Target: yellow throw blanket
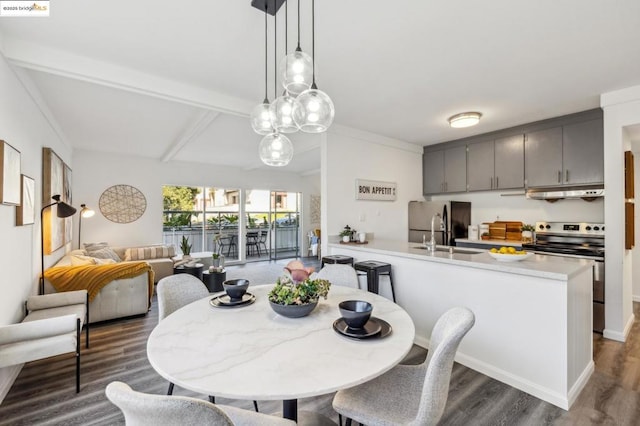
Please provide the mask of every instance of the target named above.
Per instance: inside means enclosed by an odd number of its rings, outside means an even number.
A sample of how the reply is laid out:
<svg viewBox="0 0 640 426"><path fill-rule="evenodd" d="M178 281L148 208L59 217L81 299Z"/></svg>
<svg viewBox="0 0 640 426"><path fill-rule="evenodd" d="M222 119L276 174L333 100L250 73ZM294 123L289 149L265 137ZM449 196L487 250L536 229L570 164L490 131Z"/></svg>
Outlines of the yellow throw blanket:
<svg viewBox="0 0 640 426"><path fill-rule="evenodd" d="M53 267L45 271L44 276L53 286L58 292L86 289L87 291L91 302L104 286L114 280L134 277L142 274L148 271L149 299L149 306L150 306L154 288L154 274L149 264L145 262L123 262L114 264L71 266L63 266Z"/></svg>

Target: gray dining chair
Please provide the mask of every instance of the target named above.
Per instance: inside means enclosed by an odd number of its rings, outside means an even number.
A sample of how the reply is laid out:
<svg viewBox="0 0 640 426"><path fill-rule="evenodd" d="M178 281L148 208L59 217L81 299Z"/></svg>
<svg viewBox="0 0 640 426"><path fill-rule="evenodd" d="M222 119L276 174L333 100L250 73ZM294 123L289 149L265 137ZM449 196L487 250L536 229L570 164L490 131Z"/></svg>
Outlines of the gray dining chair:
<svg viewBox="0 0 640 426"><path fill-rule="evenodd" d="M161 321L172 313L186 305L206 297L210 294L204 283L192 275L183 273L166 277L160 280L157 285L157 292L159 315L159 321ZM169 386L167 391L167 395L172 395L175 383L169 382ZM255 411L259 412L257 401L253 401ZM215 404L215 397L210 395L209 400Z"/></svg>
<svg viewBox="0 0 640 426"><path fill-rule="evenodd" d="M122 382L115 381L108 384L105 391L107 398L122 411L127 426L185 425L219 425L223 426L244 425L291 426L296 424L290 420L224 405L216 405L196 398L147 394L133 390L130 386Z"/></svg>
<svg viewBox="0 0 640 426"><path fill-rule="evenodd" d="M357 274L355 270L351 265L343 264L325 264L323 268L315 274L315 278L320 279L325 279L331 282L332 285L335 285L353 288L359 288L359 283Z"/></svg>
<svg viewBox="0 0 640 426"><path fill-rule="evenodd" d="M475 317L472 311L463 307L456 307L445 312L438 320L433 329L426 359L421 365L398 365L388 372L370 381L349 389L338 391L333 400L333 409L347 418L347 426L354 420L362 424L375 425L436 425L442 416L446 404L452 367L457 349L462 339L475 323Z"/></svg>

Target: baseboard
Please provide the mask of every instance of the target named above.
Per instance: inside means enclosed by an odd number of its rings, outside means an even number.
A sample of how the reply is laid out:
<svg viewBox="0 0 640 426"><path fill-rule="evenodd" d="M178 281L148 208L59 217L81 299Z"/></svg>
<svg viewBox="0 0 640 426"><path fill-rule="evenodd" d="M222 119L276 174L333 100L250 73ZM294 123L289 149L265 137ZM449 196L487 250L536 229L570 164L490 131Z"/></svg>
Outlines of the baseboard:
<svg viewBox="0 0 640 426"><path fill-rule="evenodd" d="M0 405L8 393L21 370L24 364L15 365L7 367L0 369Z"/></svg>
<svg viewBox="0 0 640 426"><path fill-rule="evenodd" d="M503 370L472 357L458 351L454 360L463 365L529 394L544 401L548 402L567 411L571 405L583 389L594 370L594 364L591 360L581 374L576 382L566 395L532 382L526 379ZM429 340L420 336L416 336L414 343L419 346L426 348L429 346Z"/></svg>
<svg viewBox="0 0 640 426"><path fill-rule="evenodd" d="M622 332L610 330L605 328L603 332L603 336L605 338L622 342L626 342L626 340L629 334L635 320L633 312L628 319Z"/></svg>

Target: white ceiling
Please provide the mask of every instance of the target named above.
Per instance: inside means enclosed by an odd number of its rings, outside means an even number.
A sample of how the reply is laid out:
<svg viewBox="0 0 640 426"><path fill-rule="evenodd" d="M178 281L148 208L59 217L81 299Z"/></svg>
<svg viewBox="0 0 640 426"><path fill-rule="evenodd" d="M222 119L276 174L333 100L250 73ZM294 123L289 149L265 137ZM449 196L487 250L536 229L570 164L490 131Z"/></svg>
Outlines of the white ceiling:
<svg viewBox="0 0 640 426"><path fill-rule="evenodd" d="M319 87L330 95L336 105L336 123L419 145L425 145L491 131L541 119L599 107L599 94L640 84L640 2L636 0L543 0L524 2L508 0L440 2L416 0L383 1L325 0L316 3L316 55ZM264 96L263 53L263 14L250 6L250 0L193 0L183 3L165 0L52 2L50 18L1 18L0 23L0 48L58 125L60 132L74 148L127 153L169 161L173 159L236 166L248 169L263 167L256 152L260 137L251 131L246 116ZM318 135L293 135L296 156L286 170L300 173L318 170L320 159ZM446 117L468 110L482 111L483 119L478 126L464 130L447 128ZM310 0L302 0L302 49L310 53ZM289 5L289 50L294 48L296 1ZM269 98L273 100L272 69L269 65ZM280 33L278 58L283 56L284 34ZM284 28L284 6L279 15L279 30ZM273 44L270 37L269 54L272 59Z"/></svg>

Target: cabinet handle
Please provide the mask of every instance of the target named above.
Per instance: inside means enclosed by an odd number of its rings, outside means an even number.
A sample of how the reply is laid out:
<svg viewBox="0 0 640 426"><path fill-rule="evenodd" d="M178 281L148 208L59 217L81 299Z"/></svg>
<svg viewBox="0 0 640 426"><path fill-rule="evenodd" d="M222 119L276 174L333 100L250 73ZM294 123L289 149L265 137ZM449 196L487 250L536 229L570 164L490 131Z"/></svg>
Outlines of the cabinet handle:
<svg viewBox="0 0 640 426"><path fill-rule="evenodd" d="M565 172L565 182L567 182L568 184L569 180L569 171L568 168Z"/></svg>
<svg viewBox="0 0 640 426"><path fill-rule="evenodd" d="M496 188L499 188L499 178L500 177L496 176Z"/></svg>
<svg viewBox="0 0 640 426"><path fill-rule="evenodd" d="M557 177L557 182L560 183L561 183L561 172L559 169Z"/></svg>

